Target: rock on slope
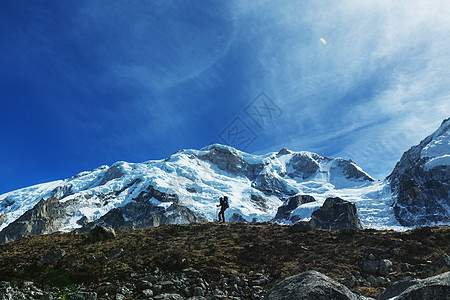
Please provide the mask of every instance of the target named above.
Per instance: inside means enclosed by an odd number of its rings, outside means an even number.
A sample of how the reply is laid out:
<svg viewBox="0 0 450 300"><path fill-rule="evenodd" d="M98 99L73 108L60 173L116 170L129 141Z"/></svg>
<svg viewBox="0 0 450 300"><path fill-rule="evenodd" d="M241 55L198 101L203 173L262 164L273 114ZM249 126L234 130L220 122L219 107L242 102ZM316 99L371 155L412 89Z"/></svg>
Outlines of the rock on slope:
<svg viewBox="0 0 450 300"><path fill-rule="evenodd" d="M328 230L357 229L362 229L359 218L357 214L356 206L352 203L336 197L337 198L328 198L320 209L317 210L312 214L310 222L311 227L316 228L320 228Z"/></svg>
<svg viewBox="0 0 450 300"><path fill-rule="evenodd" d="M331 299L350 300L356 300L371 299L354 294L353 292L343 285L316 271L308 271L303 273L293 276L284 280L279 283L267 293L265 299L268 300L327 300Z"/></svg>
<svg viewBox="0 0 450 300"><path fill-rule="evenodd" d="M287 149L262 155L251 155L227 146L215 144L199 150L181 150L167 159L140 163L117 162L111 167L103 166L89 172L83 172L68 179L35 186L0 195L0 212L3 222L0 226L0 242L10 241L21 237L58 231L70 231L76 229L86 230L98 224L111 226L117 229L126 229L150 227L162 224L200 222L215 219L217 214L216 204L220 196L229 195L230 207L225 214L228 219L237 212L246 220L268 221L274 217L279 206L297 194L312 194L316 201L306 204L310 205L306 214L295 219L309 218L313 210L318 208L327 197L345 194L348 189L356 189L374 184L374 180L351 160L327 158L310 152L293 152Z"/></svg>
<svg viewBox="0 0 450 300"><path fill-rule="evenodd" d="M413 147L404 153L400 161L398 162L393 171L387 178L391 185L392 192L395 196L393 206L396 217L403 226L417 226L438 223L443 223L448 224L450 221L450 118L443 121L439 129L425 139L418 145Z"/></svg>
<svg viewBox="0 0 450 300"><path fill-rule="evenodd" d="M441 299L446 300L450 299L450 272L446 272L435 276L420 280L416 279L397 282L388 287L386 291L380 295L377 299L382 300L396 299L396 300L419 299Z"/></svg>

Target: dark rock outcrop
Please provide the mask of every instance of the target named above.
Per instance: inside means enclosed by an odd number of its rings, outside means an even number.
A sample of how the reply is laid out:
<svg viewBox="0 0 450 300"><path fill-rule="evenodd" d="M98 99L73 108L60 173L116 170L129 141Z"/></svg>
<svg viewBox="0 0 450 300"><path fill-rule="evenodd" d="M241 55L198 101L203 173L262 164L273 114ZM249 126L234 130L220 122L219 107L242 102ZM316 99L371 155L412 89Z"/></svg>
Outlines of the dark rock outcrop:
<svg viewBox="0 0 450 300"><path fill-rule="evenodd" d="M266 195L273 195L282 196L286 195L288 196L296 194L287 188L283 181L276 177L270 174L263 174L259 174L252 183L251 186L261 191Z"/></svg>
<svg viewBox="0 0 450 300"><path fill-rule="evenodd" d="M229 222L240 223L248 223L248 221L239 214L238 213L234 213L229 220Z"/></svg>
<svg viewBox="0 0 450 300"><path fill-rule="evenodd" d="M330 230L355 229L362 229L359 218L357 214L356 206L352 203L337 197L333 198L327 198L322 207L312 213L310 223L311 227L316 228L320 228Z"/></svg>
<svg viewBox="0 0 450 300"><path fill-rule="evenodd" d="M322 158L318 155L313 154L313 157L296 153L289 162L287 166L288 168L294 170L286 175L292 178L295 177L299 177L305 179L315 174L319 169L319 164L314 158L318 159Z"/></svg>
<svg viewBox="0 0 450 300"><path fill-rule="evenodd" d="M61 249L56 249L58 250L53 250L45 254L38 262L38 264L43 265L52 263L60 259L65 256L66 252L65 250Z"/></svg>
<svg viewBox="0 0 450 300"><path fill-rule="evenodd" d="M18 239L24 237L37 235L54 231L59 225L58 220L66 213L64 209L69 203L61 203L55 198L45 199L41 199L32 209L27 211L23 215L3 229L0 233L0 243L2 243Z"/></svg>
<svg viewBox="0 0 450 300"><path fill-rule="evenodd" d="M4 212L0 214L0 226L7 218L7 213Z"/></svg>
<svg viewBox="0 0 450 300"><path fill-rule="evenodd" d="M116 164L110 167L106 172L99 185L103 185L107 182L121 177L125 175L126 173L123 169L123 167L119 164L121 163L116 163Z"/></svg>
<svg viewBox="0 0 450 300"><path fill-rule="evenodd" d="M355 294L345 286L339 283L316 271L308 271L288 278L279 283L266 294L265 300L327 300L331 299L348 300L356 300L369 299Z"/></svg>
<svg viewBox="0 0 450 300"><path fill-rule="evenodd" d="M364 172L363 172L356 166L352 160L348 160L340 159L338 161L338 167L342 169L344 174L347 179L352 179L368 181L374 181L374 179Z"/></svg>
<svg viewBox="0 0 450 300"><path fill-rule="evenodd" d="M265 197L258 195L252 194L250 198L250 202L255 206L262 210L263 211L268 211L266 210L270 207L267 204L267 200Z"/></svg>
<svg viewBox="0 0 450 300"><path fill-rule="evenodd" d="M446 272L450 271L450 256L446 255L448 254L444 254L436 260L432 265L429 273L431 274L429 275L437 275Z"/></svg>
<svg viewBox="0 0 450 300"><path fill-rule="evenodd" d="M364 257L360 264L361 272L364 277L375 276L381 276L385 277L394 273L393 262L387 258L390 258L390 252L389 248L369 248L365 250Z"/></svg>
<svg viewBox="0 0 450 300"><path fill-rule="evenodd" d="M115 230L109 227L96 225L96 227L89 232L88 236L88 240L93 243L114 239L116 236Z"/></svg>
<svg viewBox="0 0 450 300"><path fill-rule="evenodd" d="M207 222L207 219L201 215L183 206L176 203L170 203L167 207L158 205L150 201L144 197L141 197L134 202L129 203L123 207L115 208L110 211L100 218L92 222L87 223L81 228L76 231L86 232L98 225L108 226L117 230L139 229L159 226L165 224L195 223L202 222ZM166 198L162 194L161 198Z"/></svg>
<svg viewBox="0 0 450 300"><path fill-rule="evenodd" d="M303 204L317 201L312 196L308 195L296 195L291 197L283 204L283 205L279 207L275 216L273 220L271 221L277 222L281 222L286 221L294 223L300 220L291 217L291 213L298 207Z"/></svg>
<svg viewBox="0 0 450 300"><path fill-rule="evenodd" d="M397 299L395 300L424 299L433 299L440 300L438 299L446 300L450 299L450 271L442 274L431 277L421 280L400 281L389 286L385 292L378 297L378 300Z"/></svg>
<svg viewBox="0 0 450 300"><path fill-rule="evenodd" d="M204 152L206 153L198 155L199 159L208 161L210 162L221 170L222 170L235 175L241 175L245 176L250 179L253 179L263 170L264 166L263 164L251 164L247 162L235 151L231 151L229 147L223 146L218 144L214 144L201 149L206 151Z"/></svg>
<svg viewBox="0 0 450 300"><path fill-rule="evenodd" d="M417 226L438 223L450 223L450 199L449 195L450 185L450 166L445 164L427 165L433 158L422 154L423 150L430 144L442 138L444 141L438 143L442 144L446 143L445 137L450 129L450 118L445 120L437 131L423 140L419 145L413 147L404 153L402 157L395 167L393 171L387 178L391 185L392 191L396 197L393 206L394 212L396 217L401 224L405 226ZM450 146L448 146L448 153L450 153Z"/></svg>

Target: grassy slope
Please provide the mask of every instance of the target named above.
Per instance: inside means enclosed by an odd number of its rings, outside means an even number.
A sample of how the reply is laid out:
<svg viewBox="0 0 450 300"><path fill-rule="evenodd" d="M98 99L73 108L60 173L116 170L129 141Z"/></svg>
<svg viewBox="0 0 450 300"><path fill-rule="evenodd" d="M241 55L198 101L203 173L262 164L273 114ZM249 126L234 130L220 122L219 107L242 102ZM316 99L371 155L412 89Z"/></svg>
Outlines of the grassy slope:
<svg viewBox="0 0 450 300"><path fill-rule="evenodd" d="M86 241L86 234L58 233L28 238L0 245L0 281L20 281L25 280L44 281L56 273L73 282L100 282L112 277L126 280L130 273L149 271L156 267L175 272L191 266L201 271L204 275L213 280L218 279L220 269L242 272L256 271L263 269L270 273L273 280L268 284L267 288L284 278L304 271L314 269L338 280L349 277L361 268L361 262L367 249L372 248L386 248L390 250L388 258L393 261L397 274L391 276L403 276L409 274L419 278L426 277L426 271L434 260L444 253L449 253L450 227L425 228L404 232L366 230L356 231L327 231L314 229L308 232L299 232L293 227L270 224L230 224L206 223L205 224L171 225L148 229L129 231L119 231L115 240L91 244ZM44 254L53 249L63 249L68 253L53 265L46 267L40 267L35 264ZM123 252L119 257L110 259L105 258L112 249L123 248ZM364 294L373 296L379 293L378 289L360 288Z"/></svg>

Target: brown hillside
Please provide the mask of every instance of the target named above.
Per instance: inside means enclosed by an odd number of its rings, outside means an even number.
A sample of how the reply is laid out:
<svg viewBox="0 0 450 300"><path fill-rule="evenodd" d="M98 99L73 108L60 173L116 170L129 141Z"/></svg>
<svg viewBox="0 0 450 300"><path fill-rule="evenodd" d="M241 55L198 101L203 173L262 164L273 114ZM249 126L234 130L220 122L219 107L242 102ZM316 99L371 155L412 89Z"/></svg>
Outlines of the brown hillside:
<svg viewBox="0 0 450 300"><path fill-rule="evenodd" d="M284 226L273 224L204 223L184 225L168 225L149 229L117 232L117 239L95 243L88 243L86 234L58 233L27 238L0 245L0 281L20 282L26 280L45 283L49 278L49 273L55 272L76 283L93 283L98 284L112 278L121 281L126 281L130 274L146 272L155 268L175 272L192 266L213 281L220 279L220 274L225 272L244 273L264 271L271 276L265 288L270 288L273 284L286 277L308 270L316 270L342 282L353 276L357 277L362 271L362 262L366 252L373 248L380 248L386 258L393 262L395 274L389 275L391 281L410 275L417 278L428 277L432 262L450 250L450 227L427 227L404 232L367 230L349 231L302 230L301 226ZM49 251L63 248L67 254L52 265L43 267L35 263ZM380 288L356 287L364 294L373 296L379 294ZM111 250L120 248L124 251L117 257L107 258Z"/></svg>

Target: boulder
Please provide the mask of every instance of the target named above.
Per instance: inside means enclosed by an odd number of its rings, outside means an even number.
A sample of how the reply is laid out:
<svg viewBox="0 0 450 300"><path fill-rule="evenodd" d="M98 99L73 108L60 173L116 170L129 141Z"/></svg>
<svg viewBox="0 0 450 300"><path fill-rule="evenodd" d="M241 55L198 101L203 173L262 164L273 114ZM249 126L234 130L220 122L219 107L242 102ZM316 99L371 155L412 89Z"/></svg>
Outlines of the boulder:
<svg viewBox="0 0 450 300"><path fill-rule="evenodd" d="M444 254L432 264L430 272L431 274L429 275L437 275L446 272L450 271L450 257L446 254Z"/></svg>
<svg viewBox="0 0 450 300"><path fill-rule="evenodd" d="M418 299L423 299L446 300L450 299L450 271L442 274L431 277L421 280L413 280L392 285L382 294L377 298L380 300L391 299L393 298L397 300Z"/></svg>
<svg viewBox="0 0 450 300"><path fill-rule="evenodd" d="M240 223L247 223L249 222L238 213L234 213L229 220L229 222Z"/></svg>
<svg viewBox="0 0 450 300"><path fill-rule="evenodd" d="M279 283L266 294L265 300L310 300L327 300L331 299L348 300L356 300L369 299L355 294L345 286L339 283L316 271L309 271L287 278Z"/></svg>
<svg viewBox="0 0 450 300"><path fill-rule="evenodd" d="M88 240L93 243L101 241L104 241L113 239L117 236L113 228L98 225L88 233Z"/></svg>
<svg viewBox="0 0 450 300"><path fill-rule="evenodd" d="M387 276L392 273L393 273L393 264L390 260L386 259L382 259L379 263L379 271L382 276Z"/></svg>
<svg viewBox="0 0 450 300"><path fill-rule="evenodd" d="M333 198L327 198L322 207L312 213L310 223L311 227L316 228L320 228L330 230L355 229L362 229L359 218L357 214L356 206L352 203L337 197Z"/></svg>
<svg viewBox="0 0 450 300"><path fill-rule="evenodd" d="M45 254L38 262L39 265L49 264L54 262L60 259L65 256L66 252L65 250L61 249L56 249L58 250L53 250Z"/></svg>

